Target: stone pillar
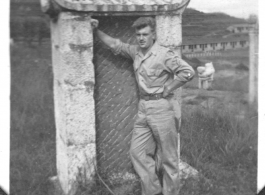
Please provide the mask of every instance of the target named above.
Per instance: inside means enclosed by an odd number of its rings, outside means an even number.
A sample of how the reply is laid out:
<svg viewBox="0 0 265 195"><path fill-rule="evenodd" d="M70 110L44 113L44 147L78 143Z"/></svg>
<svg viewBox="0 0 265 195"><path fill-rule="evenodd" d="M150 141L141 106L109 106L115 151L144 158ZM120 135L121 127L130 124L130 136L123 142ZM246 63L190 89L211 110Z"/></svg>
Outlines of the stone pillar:
<svg viewBox="0 0 265 195"><path fill-rule="evenodd" d="M177 13L179 14L169 14L157 15L156 18L156 30L157 40L160 45L167 47L175 51L181 57L182 32L182 14L180 14L184 11L185 7L184 7ZM186 178L189 176L195 177L198 176L198 171L186 163L180 160L180 133L178 133L178 150L179 162L180 178ZM177 118L179 118L181 122L181 98L182 88L178 88L174 93L174 99L176 99L174 108L175 112ZM179 122L179 128L181 125L181 123L180 124Z"/></svg>
<svg viewBox="0 0 265 195"><path fill-rule="evenodd" d="M259 41L258 37L259 33L258 27L259 26L255 25L250 29L249 36L249 43L250 41L249 50L249 105L252 107L257 111L258 107L258 51L259 53L258 48Z"/></svg>
<svg viewBox="0 0 265 195"><path fill-rule="evenodd" d="M51 22L52 42L52 59L54 78L54 96L55 108L56 130L57 176L64 194L70 195L74 194L77 188L77 182L89 182L94 173L95 157L96 153L95 148L95 128L94 91L95 78L94 77L94 67L92 62L93 54L93 34L90 23L90 15L86 13L62 12L58 16L57 20Z"/></svg>
<svg viewBox="0 0 265 195"><path fill-rule="evenodd" d="M157 36L157 40L159 43L159 44L172 49L176 51L180 54L181 54L182 34L182 15L180 14L172 15L168 15L164 14L166 15L157 15L156 18L156 26L157 24L156 30Z"/></svg>
<svg viewBox="0 0 265 195"><path fill-rule="evenodd" d="M160 45L167 47L173 50L181 56L182 33L182 16L181 14L178 14L174 15L157 15L156 18L156 28L157 40ZM181 93L182 89L180 88L175 91L175 96L181 104Z"/></svg>

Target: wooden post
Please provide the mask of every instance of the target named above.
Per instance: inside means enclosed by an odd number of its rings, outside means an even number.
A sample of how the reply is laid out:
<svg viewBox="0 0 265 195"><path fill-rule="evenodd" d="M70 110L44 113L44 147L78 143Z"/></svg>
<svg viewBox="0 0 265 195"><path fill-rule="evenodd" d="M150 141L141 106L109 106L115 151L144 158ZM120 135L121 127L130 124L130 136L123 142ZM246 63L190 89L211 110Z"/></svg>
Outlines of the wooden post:
<svg viewBox="0 0 265 195"><path fill-rule="evenodd" d="M258 52L259 37L258 39L259 32L258 25L256 24L250 29L249 36L249 43L250 41L249 50L249 105L257 111L258 107L258 56L259 50Z"/></svg>

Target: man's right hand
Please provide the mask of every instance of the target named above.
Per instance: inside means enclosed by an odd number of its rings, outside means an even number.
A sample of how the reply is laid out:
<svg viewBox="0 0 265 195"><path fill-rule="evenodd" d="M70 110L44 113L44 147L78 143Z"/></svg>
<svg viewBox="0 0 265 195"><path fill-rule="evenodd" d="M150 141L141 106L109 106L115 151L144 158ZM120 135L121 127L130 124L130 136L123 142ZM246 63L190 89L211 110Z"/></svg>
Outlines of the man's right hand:
<svg viewBox="0 0 265 195"><path fill-rule="evenodd" d="M168 83L165 87L164 85L163 97L166 97L167 96L172 92L178 88L184 85L186 83L182 81L181 81L174 79L176 80L173 80L169 85Z"/></svg>
<svg viewBox="0 0 265 195"><path fill-rule="evenodd" d="M105 33L98 29L97 30L99 22L99 21L95 19L92 19L92 17L90 21L91 27L92 29L97 31L95 33L101 41L106 45L112 49L115 49L116 48L117 40L114 38L113 38Z"/></svg>
<svg viewBox="0 0 265 195"><path fill-rule="evenodd" d="M97 28L98 27L99 21L95 19L91 19L90 24L91 22L91 26L93 30Z"/></svg>
<svg viewBox="0 0 265 195"><path fill-rule="evenodd" d="M164 98L168 96L171 91L170 90L168 86L166 86L164 87L163 96Z"/></svg>

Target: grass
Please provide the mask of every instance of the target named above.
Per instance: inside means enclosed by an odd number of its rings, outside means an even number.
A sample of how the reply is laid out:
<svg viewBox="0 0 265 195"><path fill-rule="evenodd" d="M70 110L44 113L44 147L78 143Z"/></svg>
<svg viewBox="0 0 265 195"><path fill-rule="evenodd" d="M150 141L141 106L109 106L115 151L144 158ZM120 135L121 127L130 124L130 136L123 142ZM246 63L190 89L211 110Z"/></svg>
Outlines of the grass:
<svg viewBox="0 0 265 195"><path fill-rule="evenodd" d="M209 108L202 108L198 107L190 112L189 107L184 105L183 112L183 120L181 136L181 152L182 156L190 165L194 167L204 176L197 182L191 182L188 180L184 185L182 189L182 194L213 194L217 195L228 194L240 195L255 194L256 192L257 156L257 118L250 115L247 115L245 119L238 119L234 113L236 110L233 112L225 106L221 109Z"/></svg>
<svg viewBox="0 0 265 195"><path fill-rule="evenodd" d="M194 83L194 87L183 89L196 94L192 101L183 101L183 122L181 136L181 151L182 159L197 169L202 176L198 181L191 178L184 181L181 191L181 195L207 195L224 195L228 194L237 195L247 195L256 193L257 157L257 117L247 112L244 119L238 118L236 114L242 110L248 110L240 94L231 102L217 100L218 105L207 108L200 106L201 102L210 101L209 94L196 92L197 83ZM12 195L47 195L48 178L57 174L56 173L55 128L53 108L53 88L50 49L50 45L43 45L39 47L29 47L25 44L18 44L11 47L11 151L10 178ZM118 184L114 184L107 180L107 175L100 175L115 194L140 195L139 184L134 182L122 182ZM112 194L96 174L94 185L90 188L81 185L77 194L105 195ZM217 72L232 68L246 57L228 59L215 58L203 60L214 60ZM227 84L217 77L220 87L228 94L232 93ZM235 102L243 103L231 109L230 106ZM243 86L237 89L242 91ZM230 79L230 84L235 81ZM246 81L246 77L241 78ZM229 64L224 66L221 64Z"/></svg>
<svg viewBox="0 0 265 195"><path fill-rule="evenodd" d="M17 195L30 195L45 194L48 177L56 175L55 160L55 126L53 110L52 79L52 75L50 55L50 50L46 47L38 48L30 48L23 44L12 46L11 51L11 132L10 181L11 190L10 194Z"/></svg>

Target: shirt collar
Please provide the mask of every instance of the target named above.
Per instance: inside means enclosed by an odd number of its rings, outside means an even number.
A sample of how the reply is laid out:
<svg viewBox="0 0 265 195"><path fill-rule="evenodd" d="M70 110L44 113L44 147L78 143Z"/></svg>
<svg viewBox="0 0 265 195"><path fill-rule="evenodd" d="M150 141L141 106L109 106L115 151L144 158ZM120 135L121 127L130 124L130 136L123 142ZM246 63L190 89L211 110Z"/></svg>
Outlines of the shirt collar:
<svg viewBox="0 0 265 195"><path fill-rule="evenodd" d="M157 41L155 41L151 48L147 53L146 56L150 56L152 54L156 56L157 55L158 45ZM143 56L142 52L141 51L139 45L136 53L136 55Z"/></svg>

